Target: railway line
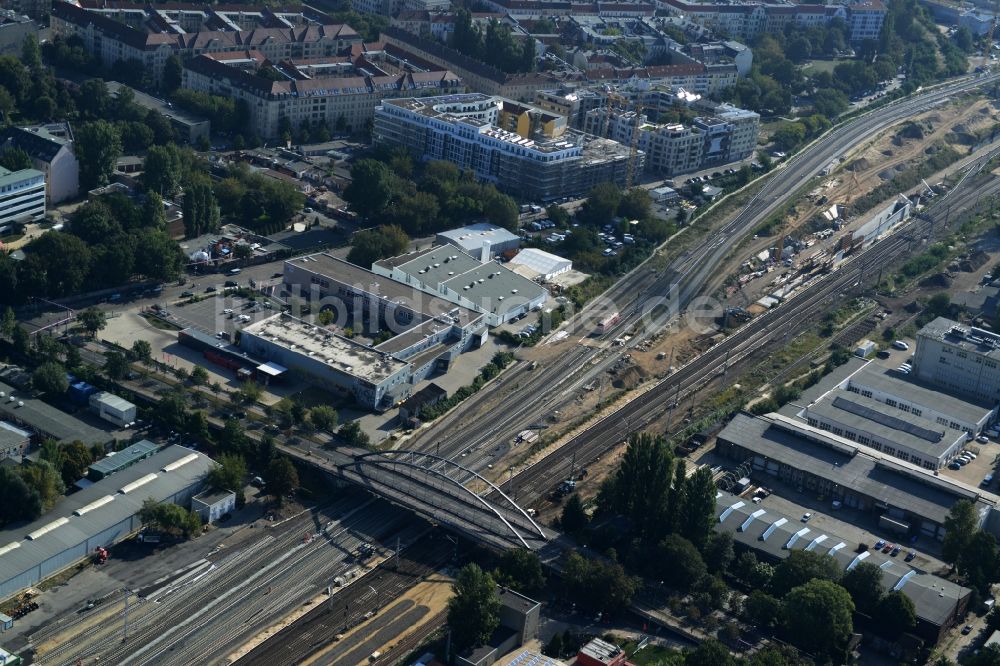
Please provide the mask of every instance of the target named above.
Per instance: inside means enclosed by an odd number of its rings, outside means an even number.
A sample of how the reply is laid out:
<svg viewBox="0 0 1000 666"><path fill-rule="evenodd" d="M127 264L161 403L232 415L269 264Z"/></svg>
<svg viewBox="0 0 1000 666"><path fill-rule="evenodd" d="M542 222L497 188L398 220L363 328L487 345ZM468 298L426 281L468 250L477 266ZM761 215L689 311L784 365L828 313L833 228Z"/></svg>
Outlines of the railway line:
<svg viewBox="0 0 1000 666"><path fill-rule="evenodd" d="M727 371L734 371L751 358L763 355L771 346L784 340L789 333L827 309L830 302L863 285L866 278L905 256L914 244L918 244L946 226L945 220L952 210L970 208L982 200L1000 195L1000 178L979 175L984 158L947 197L947 210L940 202L930 211L916 218L896 233L870 247L838 271L813 281L785 304L749 322L735 333L659 382L655 387L625 405L555 451L514 476L513 481L523 502L537 500L567 476L572 459L579 464L595 460L622 441L627 432L638 430L661 418L672 402L681 401Z"/></svg>
<svg viewBox="0 0 1000 666"><path fill-rule="evenodd" d="M258 539L246 547L215 562L200 575L175 585L129 593L128 638L123 635L122 615L117 612L100 622L89 621L85 614L71 623L40 630L30 637L37 650L37 661L48 664L104 663L125 664L173 664L214 663L227 650L320 591L326 582L355 568L352 552L367 539L400 537L404 542L416 537L427 526L387 503L373 499L357 505L346 515L320 523L298 520L279 532Z"/></svg>
<svg viewBox="0 0 1000 666"><path fill-rule="evenodd" d="M446 563L452 555L454 545L445 539L439 531L424 534L401 554L398 569L393 560L386 560L357 583L334 595L328 602L316 607L298 621L282 630L235 662L241 666L272 666L285 663L300 663L310 656L334 643L337 636L370 619L381 601L384 607L421 579ZM411 640L401 643L391 654L385 653L378 663L390 663L407 652L406 645L413 644L409 649L414 649L418 643ZM325 663L338 663L338 654L327 654ZM346 645L340 652L348 651Z"/></svg>
<svg viewBox="0 0 1000 666"><path fill-rule="evenodd" d="M435 451L447 457L464 457L476 453L463 464L483 468L502 453L495 442L508 440L515 432L551 414L567 397L612 365L629 347L612 350L609 342L645 319L644 333L630 343L635 346L647 335L666 326L700 291L735 244L786 203L788 196L857 144L900 121L972 89L997 84L1000 75L966 77L924 93L898 101L858 117L834 129L772 173L755 196L737 214L718 229L697 248L678 258L667 270L655 271L645 264L633 270L591 306L568 322L569 338L559 343L565 348L561 358L534 372L524 364L508 373L502 382L517 385L517 391L505 397L502 410L490 410L484 406L494 397L494 388L487 388L469 399L458 414L450 414L414 437L412 448ZM599 340L598 350L586 343L568 346L591 332L584 323L599 318L602 306L621 311L621 321ZM477 417L463 420L463 414L473 414Z"/></svg>

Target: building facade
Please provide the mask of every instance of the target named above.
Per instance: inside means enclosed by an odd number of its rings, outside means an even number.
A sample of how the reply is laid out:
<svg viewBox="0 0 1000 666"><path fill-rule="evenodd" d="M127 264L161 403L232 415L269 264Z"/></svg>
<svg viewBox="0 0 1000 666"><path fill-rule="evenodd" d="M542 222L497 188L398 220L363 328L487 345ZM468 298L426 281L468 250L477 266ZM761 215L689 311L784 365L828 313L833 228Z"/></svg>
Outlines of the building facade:
<svg viewBox="0 0 1000 666"><path fill-rule="evenodd" d="M100 59L106 68L120 61L139 63L156 83L160 82L166 61L173 54L187 60L205 53L258 51L274 62L292 58L332 57L360 42L360 36L349 26L335 23L330 17L309 8L263 8L256 5L194 6L183 3L145 4L124 2L111 4L85 1L78 3L58 2L52 7L51 28L55 35L80 37L90 53Z"/></svg>
<svg viewBox="0 0 1000 666"><path fill-rule="evenodd" d="M278 69L288 75L280 80L265 79L255 73L264 67L272 67L272 61L261 51L234 53L203 54L185 63L183 78L185 88L237 100L247 109L252 130L260 137L270 139L279 138L283 132L297 129L306 123L322 124L345 131L358 131L370 123L376 107L386 98L441 94L459 90L462 81L450 71L407 67L405 55L384 50L380 56L370 50L357 58L302 59L281 62Z"/></svg>
<svg viewBox="0 0 1000 666"><path fill-rule="evenodd" d="M14 172L0 168L0 232L10 231L16 224L42 221L45 217L46 209L46 186L44 173L35 169L25 169Z"/></svg>
<svg viewBox="0 0 1000 666"><path fill-rule="evenodd" d="M127 427L135 422L137 413L136 405L118 396L108 392L98 392L90 396L89 403L91 410L101 418L120 427Z"/></svg>
<svg viewBox="0 0 1000 666"><path fill-rule="evenodd" d="M4 148L17 148L25 151L31 159L33 168L44 173L46 184L46 200L49 205L56 205L79 195L79 163L73 151L73 134L69 123L53 123L46 125L27 127L9 127L0 134L0 145Z"/></svg>
<svg viewBox="0 0 1000 666"><path fill-rule="evenodd" d="M565 196L585 193L600 182L612 182L624 186L630 154L628 147L616 142L569 131L552 138L539 134L527 138L497 126L505 101L496 97L475 93L437 97L385 100L375 111L373 140L376 145L405 148L420 160L440 159L455 163L460 169L473 171L478 179L495 184L498 188L526 199L549 201ZM640 151L636 156L636 171L644 169L645 154Z"/></svg>
<svg viewBox="0 0 1000 666"><path fill-rule="evenodd" d="M917 332L917 345L913 362L913 374L921 380L950 392L995 405L1000 399L1000 335L983 329L962 325L940 316Z"/></svg>

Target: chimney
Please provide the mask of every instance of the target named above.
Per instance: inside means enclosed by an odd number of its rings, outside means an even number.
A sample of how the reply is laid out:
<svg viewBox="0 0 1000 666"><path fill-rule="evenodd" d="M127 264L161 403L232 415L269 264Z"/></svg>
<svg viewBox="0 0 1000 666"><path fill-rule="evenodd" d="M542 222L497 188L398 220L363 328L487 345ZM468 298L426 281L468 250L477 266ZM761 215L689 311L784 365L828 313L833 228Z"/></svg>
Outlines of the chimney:
<svg viewBox="0 0 1000 666"><path fill-rule="evenodd" d="M490 253L491 244L489 240L484 240L481 251L481 263L485 264L491 260L491 251Z"/></svg>

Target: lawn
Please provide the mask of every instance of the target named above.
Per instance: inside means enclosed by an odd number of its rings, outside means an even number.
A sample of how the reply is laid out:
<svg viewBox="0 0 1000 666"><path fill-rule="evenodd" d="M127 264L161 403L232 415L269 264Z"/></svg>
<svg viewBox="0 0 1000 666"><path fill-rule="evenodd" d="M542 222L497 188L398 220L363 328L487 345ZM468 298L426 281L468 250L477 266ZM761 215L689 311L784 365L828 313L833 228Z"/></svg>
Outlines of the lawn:
<svg viewBox="0 0 1000 666"><path fill-rule="evenodd" d="M804 73L807 75L825 71L832 73L834 69L841 61L832 59L830 60L811 60L805 63L802 68Z"/></svg>

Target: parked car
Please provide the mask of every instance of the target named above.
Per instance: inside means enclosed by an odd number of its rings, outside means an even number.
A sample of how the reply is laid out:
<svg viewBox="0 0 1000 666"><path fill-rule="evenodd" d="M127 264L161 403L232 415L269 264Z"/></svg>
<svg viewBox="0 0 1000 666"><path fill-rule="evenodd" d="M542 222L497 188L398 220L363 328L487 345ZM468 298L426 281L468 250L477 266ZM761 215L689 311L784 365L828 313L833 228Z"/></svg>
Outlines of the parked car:
<svg viewBox="0 0 1000 666"><path fill-rule="evenodd" d="M890 555L890 556L895 557L898 555L901 550L901 549L898 545L891 550Z"/></svg>
<svg viewBox="0 0 1000 666"><path fill-rule="evenodd" d="M984 435L980 435L976 437L976 441L983 444L988 444L990 440L989 439L989 438Z"/></svg>
<svg viewBox="0 0 1000 666"><path fill-rule="evenodd" d="M892 342L892 347L898 350L905 351L909 349L909 345L905 342L900 340L896 340Z"/></svg>
<svg viewBox="0 0 1000 666"><path fill-rule="evenodd" d="M957 462L953 462L948 465L948 469L955 470L960 470L962 466L962 465Z"/></svg>
<svg viewBox="0 0 1000 666"><path fill-rule="evenodd" d="M874 548L874 550L879 551L886 545L886 541L884 539L880 539L875 543Z"/></svg>
<svg viewBox="0 0 1000 666"><path fill-rule="evenodd" d="M212 293L217 291L217 288L214 286L207 286L205 290L206 293Z"/></svg>
<svg viewBox="0 0 1000 666"><path fill-rule="evenodd" d="M972 632L973 628L972 625L965 625L961 631L962 636L963 635L968 635Z"/></svg>
<svg viewBox="0 0 1000 666"><path fill-rule="evenodd" d="M809 521L812 517L812 516L811 512L807 512L803 516L802 515L801 522L805 523Z"/></svg>
<svg viewBox="0 0 1000 666"><path fill-rule="evenodd" d="M892 543L887 543L882 549L881 553L887 554L891 552L892 550L896 548L896 545Z"/></svg>
<svg viewBox="0 0 1000 666"><path fill-rule="evenodd" d="M181 293L181 297L184 298L189 298L194 296L194 293L190 291L185 291Z"/></svg>
<svg viewBox="0 0 1000 666"><path fill-rule="evenodd" d="M913 560L916 556L917 555L916 551L912 550L910 550L907 554L904 559L904 561L909 562Z"/></svg>

